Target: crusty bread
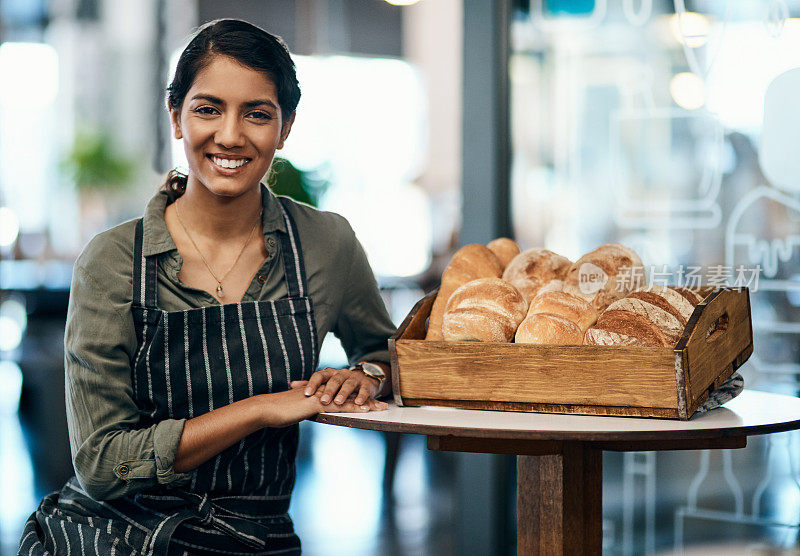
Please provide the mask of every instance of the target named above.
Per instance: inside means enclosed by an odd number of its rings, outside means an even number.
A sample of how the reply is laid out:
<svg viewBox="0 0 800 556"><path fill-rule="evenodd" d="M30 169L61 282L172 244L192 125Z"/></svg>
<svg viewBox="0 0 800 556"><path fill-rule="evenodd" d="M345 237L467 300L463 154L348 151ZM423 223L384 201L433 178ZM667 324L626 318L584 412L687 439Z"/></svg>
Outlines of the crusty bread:
<svg viewBox="0 0 800 556"><path fill-rule="evenodd" d="M661 286L651 286L648 288L635 291L628 295L629 298L636 298L656 306L668 312L676 318L679 322L681 327L684 327L694 309L693 305L682 295L669 287Z"/></svg>
<svg viewBox="0 0 800 556"><path fill-rule="evenodd" d="M521 293L510 284L499 278L483 278L468 282L455 290L448 301L443 319L442 333L445 341L469 341L510 342L514 337L516 329L525 316L527 308L527 303Z"/></svg>
<svg viewBox="0 0 800 556"><path fill-rule="evenodd" d="M538 314L550 314L566 319L576 324L582 334L597 321L598 314L594 306L584 299L561 291L541 291L533 300L529 308L526 319Z"/></svg>
<svg viewBox="0 0 800 556"><path fill-rule="evenodd" d="M522 293L526 300L530 303L537 293L539 289L553 280L563 280L571 264L568 259L549 250L538 248L534 248L525 251L516 256L508 265L503 272L503 279L513 285Z"/></svg>
<svg viewBox="0 0 800 556"><path fill-rule="evenodd" d="M583 330L574 322L568 319L554 314L541 313L529 314L519 326L515 335L515 343L551 344L562 345L580 345L583 341Z"/></svg>
<svg viewBox="0 0 800 556"><path fill-rule="evenodd" d="M606 310L600 317L595 325L587 333L594 329L600 329L638 339L643 345L664 347L674 345L674 339L663 332L659 326L643 315L623 310Z"/></svg>
<svg viewBox="0 0 800 556"><path fill-rule="evenodd" d="M494 240L487 244L487 247L496 255L504 270L512 259L522 251L520 247L513 239L502 237Z"/></svg>
<svg viewBox="0 0 800 556"><path fill-rule="evenodd" d="M586 345L608 345L631 346L647 346L646 342L638 338L610 331L592 327L585 332L583 343Z"/></svg>
<svg viewBox="0 0 800 556"><path fill-rule="evenodd" d="M620 244L604 244L583 256L571 266L565 278L563 291L586 298L601 312L612 303L644 285L644 268L638 255L631 249Z"/></svg>
<svg viewBox="0 0 800 556"><path fill-rule="evenodd" d="M624 312L640 316L657 326L661 331L669 340L670 344L674 344L678 339L682 333L683 327L678 319L674 315L658 306L631 296L618 300L611 304L602 315L600 320L604 320L617 312Z"/></svg>
<svg viewBox="0 0 800 556"><path fill-rule="evenodd" d="M493 252L486 246L479 244L471 244L463 247L457 251L444 271L439 291L433 305L429 318L426 340L443 340L442 329L443 317L447 302L454 291L462 285L479 278L492 277L499 278L503 273L502 265Z"/></svg>
<svg viewBox="0 0 800 556"><path fill-rule="evenodd" d="M545 292L552 291L563 291L564 282L560 279L555 279L548 282L538 290L537 295Z"/></svg>
<svg viewBox="0 0 800 556"><path fill-rule="evenodd" d="M670 287L670 289L682 295L685 299L691 303L693 307L699 304L703 299L701 295L694 290L688 288L682 287Z"/></svg>

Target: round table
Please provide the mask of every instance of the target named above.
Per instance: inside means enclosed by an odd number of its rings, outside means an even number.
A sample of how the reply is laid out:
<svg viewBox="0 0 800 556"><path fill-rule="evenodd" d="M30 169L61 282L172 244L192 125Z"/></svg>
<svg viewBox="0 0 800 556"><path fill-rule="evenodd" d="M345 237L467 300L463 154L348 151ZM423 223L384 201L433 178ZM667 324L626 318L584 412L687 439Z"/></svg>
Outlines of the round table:
<svg viewBox="0 0 800 556"><path fill-rule="evenodd" d="M748 390L721 407L704 414L696 414L690 421L470 410L441 407L398 407L392 404L387 411L364 414L326 413L318 415L317 422L356 428L428 435L428 449L463 452L517 455L517 514L518 554L600 555L602 551L602 451L638 451L737 448L745 448L747 436L800 429L800 398Z"/></svg>

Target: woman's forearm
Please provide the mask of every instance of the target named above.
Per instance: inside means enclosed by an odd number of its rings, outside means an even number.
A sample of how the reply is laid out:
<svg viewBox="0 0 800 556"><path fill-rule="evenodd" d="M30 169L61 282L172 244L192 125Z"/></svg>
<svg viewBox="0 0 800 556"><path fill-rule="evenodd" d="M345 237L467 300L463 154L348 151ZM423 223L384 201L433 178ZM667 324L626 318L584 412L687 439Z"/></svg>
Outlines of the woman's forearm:
<svg viewBox="0 0 800 556"><path fill-rule="evenodd" d="M175 471L180 473L192 470L250 434L266 426L264 411L264 404L269 402L263 398L269 395L259 395L227 405L186 421L173 465Z"/></svg>

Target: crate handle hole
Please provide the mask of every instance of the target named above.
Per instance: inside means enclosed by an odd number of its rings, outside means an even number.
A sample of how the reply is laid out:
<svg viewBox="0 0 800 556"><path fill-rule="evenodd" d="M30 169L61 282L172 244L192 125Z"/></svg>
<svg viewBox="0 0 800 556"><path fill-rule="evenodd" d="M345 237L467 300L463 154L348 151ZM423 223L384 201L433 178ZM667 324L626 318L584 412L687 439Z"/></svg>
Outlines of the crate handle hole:
<svg viewBox="0 0 800 556"><path fill-rule="evenodd" d="M725 312L713 322L709 328L706 333L706 341L713 341L723 333L728 327L729 321L729 317L727 312Z"/></svg>

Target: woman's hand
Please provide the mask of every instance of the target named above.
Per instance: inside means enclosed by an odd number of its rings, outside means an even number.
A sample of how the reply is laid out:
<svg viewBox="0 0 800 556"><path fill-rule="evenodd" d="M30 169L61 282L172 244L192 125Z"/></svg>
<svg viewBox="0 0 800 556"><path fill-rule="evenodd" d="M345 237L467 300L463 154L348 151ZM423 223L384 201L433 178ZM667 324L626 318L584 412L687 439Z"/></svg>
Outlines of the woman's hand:
<svg viewBox="0 0 800 556"><path fill-rule="evenodd" d="M370 398L364 403L357 404L353 398L346 399L340 404L323 404L321 399L324 395L322 389L314 392L310 396L305 394L305 388L309 381L293 381L290 390L264 395L269 397L269 401L263 406L266 411L264 426L275 427L285 427L324 412L346 413L365 413L371 411L385 410L389 405Z"/></svg>
<svg viewBox="0 0 800 556"><path fill-rule="evenodd" d="M378 409L385 409L389 406L383 402L376 402L374 397L380 385L379 381L361 372L344 369L325 368L314 373L306 383L304 392L306 396L319 395L321 403L327 407L323 411L334 411L331 407L331 400L335 406L340 406L349 400L354 400L355 405L359 406L367 402L375 402ZM295 381L290 384L293 388L305 381Z"/></svg>

